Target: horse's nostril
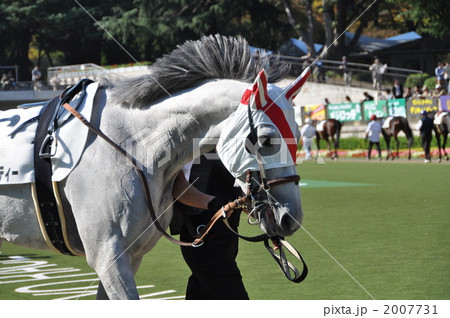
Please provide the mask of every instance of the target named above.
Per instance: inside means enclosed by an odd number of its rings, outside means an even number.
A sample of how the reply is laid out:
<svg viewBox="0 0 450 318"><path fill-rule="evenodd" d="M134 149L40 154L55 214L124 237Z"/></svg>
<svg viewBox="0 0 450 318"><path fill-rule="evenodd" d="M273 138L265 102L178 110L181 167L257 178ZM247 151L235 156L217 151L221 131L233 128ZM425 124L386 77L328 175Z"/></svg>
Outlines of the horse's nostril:
<svg viewBox="0 0 450 318"><path fill-rule="evenodd" d="M280 225L281 229L285 232L290 232L292 229L294 221L292 217L288 214L284 214L286 215L283 215L280 221Z"/></svg>

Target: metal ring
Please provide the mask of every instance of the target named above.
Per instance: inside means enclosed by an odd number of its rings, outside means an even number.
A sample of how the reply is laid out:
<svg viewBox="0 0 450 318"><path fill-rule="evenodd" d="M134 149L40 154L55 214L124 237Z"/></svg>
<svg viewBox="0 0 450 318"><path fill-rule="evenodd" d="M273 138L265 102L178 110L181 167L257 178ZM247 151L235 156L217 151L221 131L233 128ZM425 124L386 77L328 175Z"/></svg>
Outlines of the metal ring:
<svg viewBox="0 0 450 318"><path fill-rule="evenodd" d="M199 244L192 244L192 247L199 247L203 245L204 243L204 242L202 239Z"/></svg>
<svg viewBox="0 0 450 318"><path fill-rule="evenodd" d="M207 225L202 224L198 226L196 230L197 234L200 234L201 227L202 228L206 226Z"/></svg>
<svg viewBox="0 0 450 318"><path fill-rule="evenodd" d="M259 225L261 222L260 218L254 218L250 213L247 218L247 220L248 224L253 225ZM253 218L256 221L252 221Z"/></svg>
<svg viewBox="0 0 450 318"><path fill-rule="evenodd" d="M261 218L260 213L255 213L259 211L259 207L265 204L261 202L259 202L258 205L255 204L251 212L248 214L247 221L250 225L257 225L261 223ZM251 221L251 219L252 218L256 221ZM256 214L256 218L255 216Z"/></svg>

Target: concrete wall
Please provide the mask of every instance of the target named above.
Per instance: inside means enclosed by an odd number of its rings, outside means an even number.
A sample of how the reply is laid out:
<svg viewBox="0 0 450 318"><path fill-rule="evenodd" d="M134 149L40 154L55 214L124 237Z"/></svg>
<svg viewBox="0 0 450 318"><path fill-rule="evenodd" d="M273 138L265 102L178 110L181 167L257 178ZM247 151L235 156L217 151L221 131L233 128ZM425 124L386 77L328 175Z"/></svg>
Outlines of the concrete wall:
<svg viewBox="0 0 450 318"><path fill-rule="evenodd" d="M11 91L0 91L0 110L11 109L9 108L14 108L18 105L26 103L30 103L49 100L61 94L62 90L58 91L46 90L41 91L25 90L22 91L18 90Z"/></svg>
<svg viewBox="0 0 450 318"><path fill-rule="evenodd" d="M364 97L363 93L367 92L375 98L377 97L377 91L369 89L348 87L336 85L323 84L311 82L307 82L304 86L299 94L294 100L295 105L298 106L315 105L323 103L324 99L327 98L329 99L330 103L341 103L345 102L345 97L348 96L351 98L352 102L360 102Z"/></svg>

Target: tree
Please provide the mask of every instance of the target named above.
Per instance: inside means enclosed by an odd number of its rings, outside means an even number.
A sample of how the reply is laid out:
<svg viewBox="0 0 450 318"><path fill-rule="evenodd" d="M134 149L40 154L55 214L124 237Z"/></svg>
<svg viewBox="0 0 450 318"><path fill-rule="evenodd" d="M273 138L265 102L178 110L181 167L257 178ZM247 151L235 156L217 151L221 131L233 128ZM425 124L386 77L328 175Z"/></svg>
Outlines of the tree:
<svg viewBox="0 0 450 318"><path fill-rule="evenodd" d="M438 38L443 38L450 30L450 25L449 21L450 13L450 2L447 0L435 0L431 1L413 0L387 0L387 2L393 5L395 17L401 19L407 27L408 31L415 31L421 33L425 33Z"/></svg>
<svg viewBox="0 0 450 318"><path fill-rule="evenodd" d="M278 48L285 39L285 35L290 32L288 22L283 20L284 12L274 1L242 0L198 0L194 1L176 0L135 0L132 7L126 7L122 3L113 8L113 15L104 17L102 21L107 29L115 36L128 45L139 47L144 47L141 57L152 60L170 51L177 45L187 40L197 39L203 35L219 33L232 36L241 35L248 39L252 45L268 48Z"/></svg>
<svg viewBox="0 0 450 318"><path fill-rule="evenodd" d="M293 9L293 3L288 0L283 0L282 2L284 6L287 17L290 24L296 32L300 40L302 40L306 43L308 50L311 54L312 58L316 56L316 53L314 45L314 30L315 32L314 23L313 9L312 6L313 0L299 1L300 2L304 2L305 6L305 9L301 9L301 7L297 7L297 11ZM306 14L303 12L306 11Z"/></svg>
<svg viewBox="0 0 450 318"><path fill-rule="evenodd" d="M52 56L57 51L63 64L75 64L91 62L99 64L127 63L133 59L153 61L186 40L197 39L203 35L219 33L230 36L242 35L254 46L275 50L290 37L300 38L306 42L310 51L314 54L314 42L325 43L325 47L331 47L326 53L325 58L338 59L352 51L361 34L369 34L376 37L396 34L400 32L415 31L421 34L425 33L441 38L449 32L450 26L447 20L450 15L450 2L446 0L423 1L419 0L357 0L155 0L134 0L130 1L116 0L77 0L1 0L0 5L0 64L7 65L18 64L20 71L20 79L28 78L34 62L29 60L30 45L38 50L37 63L41 57L47 57L50 64L54 63ZM352 41L346 44L343 32L355 21L350 30L355 34Z"/></svg>

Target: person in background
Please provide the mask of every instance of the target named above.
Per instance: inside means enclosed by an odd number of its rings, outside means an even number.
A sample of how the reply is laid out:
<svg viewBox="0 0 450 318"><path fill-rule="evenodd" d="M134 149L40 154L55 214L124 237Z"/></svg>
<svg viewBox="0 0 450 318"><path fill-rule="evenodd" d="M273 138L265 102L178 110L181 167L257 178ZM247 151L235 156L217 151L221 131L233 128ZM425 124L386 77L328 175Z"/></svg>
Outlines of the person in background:
<svg viewBox="0 0 450 318"><path fill-rule="evenodd" d="M8 75L8 79L10 83L11 89L16 89L17 84L16 81L15 77L11 71L9 73L8 71L7 77Z"/></svg>
<svg viewBox="0 0 450 318"><path fill-rule="evenodd" d="M386 100L390 100L395 99L395 97L392 93L390 89L386 89L385 92L385 98Z"/></svg>
<svg viewBox="0 0 450 318"><path fill-rule="evenodd" d="M378 101L383 100L387 100L387 95L380 91L377 93L377 99Z"/></svg>
<svg viewBox="0 0 450 318"><path fill-rule="evenodd" d="M318 57L315 63L315 68L314 70L316 74L316 78L318 83L325 83L326 81L325 75L325 71L323 66L323 62L320 57Z"/></svg>
<svg viewBox="0 0 450 318"><path fill-rule="evenodd" d="M306 118L305 120L305 124L302 128L301 133L301 138L303 146L305 150L306 155L305 156L305 160L312 160L312 156L311 152L313 143L313 139L316 135L316 131L314 127L310 118Z"/></svg>
<svg viewBox="0 0 450 318"><path fill-rule="evenodd" d="M375 100L373 99L375 98L367 93L369 92L364 92L363 94L364 96L364 100L363 98L362 102L367 101Z"/></svg>
<svg viewBox="0 0 450 318"><path fill-rule="evenodd" d="M323 103L326 116L327 116L328 112L328 105L331 104L331 103L328 98L324 98L324 99Z"/></svg>
<svg viewBox="0 0 450 318"><path fill-rule="evenodd" d="M439 84L443 87L446 86L445 75L444 63L440 62L439 62L437 67L435 69L435 74L437 83L435 84Z"/></svg>
<svg viewBox="0 0 450 318"><path fill-rule="evenodd" d="M348 96L345 96L345 101L349 103L353 102L352 101L350 97L351 96L346 95Z"/></svg>
<svg viewBox="0 0 450 318"><path fill-rule="evenodd" d="M423 148L425 153L425 157L424 162L427 163L431 163L430 148L431 139L432 137L433 121L432 119L428 117L428 115L427 111L423 110L421 112L421 119L417 124L416 129L420 131L420 137L422 145L422 149Z"/></svg>
<svg viewBox="0 0 450 318"><path fill-rule="evenodd" d="M382 77L387 68L387 64L382 65L379 59L375 59L374 63L369 67L369 69L372 73L373 85L373 89L377 90L381 90L382 84Z"/></svg>
<svg viewBox="0 0 450 318"><path fill-rule="evenodd" d="M7 75L5 74L3 74L1 78L1 85L3 90L5 90L9 89L10 86L10 82Z"/></svg>
<svg viewBox="0 0 450 318"><path fill-rule="evenodd" d="M340 70L341 68L343 72L344 83L345 81L345 86L350 87L352 78L351 77L351 72L348 67L348 64L346 56L343 56L342 59L342 65L339 66Z"/></svg>
<svg viewBox="0 0 450 318"><path fill-rule="evenodd" d="M32 71L32 81L34 86L34 90L36 91L40 90L41 86L42 86L41 81L42 77L42 73L40 72L39 67L37 64Z"/></svg>
<svg viewBox="0 0 450 318"><path fill-rule="evenodd" d="M450 92L450 66L448 62L447 61L444 65L444 78L446 82L446 84L444 88L447 92Z"/></svg>
<svg viewBox="0 0 450 318"><path fill-rule="evenodd" d="M381 150L380 143L380 134L382 129L380 123L377 122L377 118L374 114L370 117L370 121L366 130L366 133L365 140L369 139L368 151L367 158L369 160L371 160L371 152L374 144L376 146L379 154L379 160L382 160Z"/></svg>
<svg viewBox="0 0 450 318"><path fill-rule="evenodd" d="M61 81L60 80L57 73L55 73L55 75L49 80L51 81L49 81L53 88L53 92L54 91L58 90L58 88L60 84Z"/></svg>
<svg viewBox="0 0 450 318"><path fill-rule="evenodd" d="M396 79L394 80L394 84L392 88L392 92L395 98L396 99L403 98L404 92L403 85L399 83L399 81L400 80Z"/></svg>
<svg viewBox="0 0 450 318"><path fill-rule="evenodd" d="M436 97L437 98L442 96L446 94L446 92L443 87L439 84L438 83L435 87L435 89L432 95L432 97Z"/></svg>
<svg viewBox="0 0 450 318"><path fill-rule="evenodd" d="M428 98L432 97L432 93L429 88L425 85L423 88L422 94L421 94L420 98Z"/></svg>
<svg viewBox="0 0 450 318"><path fill-rule="evenodd" d="M412 97L413 96L412 92L411 87L407 87L404 93L403 98L408 99Z"/></svg>
<svg viewBox="0 0 450 318"><path fill-rule="evenodd" d="M179 220L171 223L171 234L180 234L181 241L192 242L197 234L196 229L200 226L208 223L212 216L226 204L242 195L242 191L234 186L235 180L219 159L207 159L206 156L200 156L200 164L188 164L177 175L173 189L173 197L178 200L174 205L174 216ZM188 280L186 291L186 300L247 300L249 297L243 283L241 274L236 262L238 250L238 237L227 228L223 222L217 222L204 240L204 244L199 247L181 247L183 257L192 272ZM235 210L228 220L233 230L237 232L240 218L240 210ZM188 180L196 183L191 185Z"/></svg>
<svg viewBox="0 0 450 318"><path fill-rule="evenodd" d="M412 96L412 98L421 98L422 94L422 92L421 88L417 85L415 85L413 89Z"/></svg>

